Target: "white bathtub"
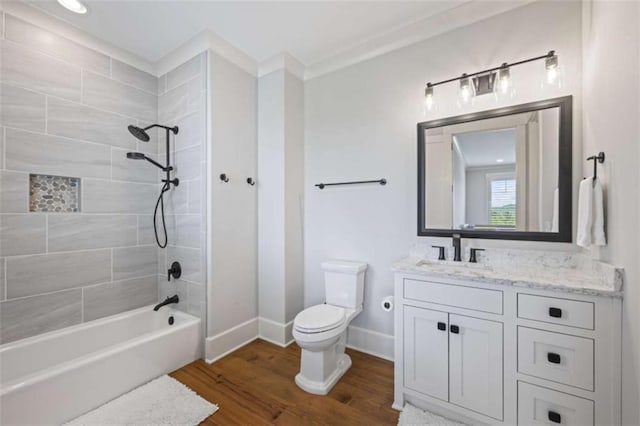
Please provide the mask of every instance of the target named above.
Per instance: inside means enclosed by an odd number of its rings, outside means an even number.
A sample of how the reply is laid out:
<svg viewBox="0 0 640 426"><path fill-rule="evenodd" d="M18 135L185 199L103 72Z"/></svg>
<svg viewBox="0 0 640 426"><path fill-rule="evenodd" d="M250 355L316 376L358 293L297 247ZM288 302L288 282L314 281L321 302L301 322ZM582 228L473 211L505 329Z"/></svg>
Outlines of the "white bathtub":
<svg viewBox="0 0 640 426"><path fill-rule="evenodd" d="M14 425L59 424L85 413L124 393L161 375L179 368L201 357L201 322L198 318L165 306L155 313L151 306L10 343L0 346L0 423L4 426ZM168 324L170 315L175 319L173 325Z"/></svg>

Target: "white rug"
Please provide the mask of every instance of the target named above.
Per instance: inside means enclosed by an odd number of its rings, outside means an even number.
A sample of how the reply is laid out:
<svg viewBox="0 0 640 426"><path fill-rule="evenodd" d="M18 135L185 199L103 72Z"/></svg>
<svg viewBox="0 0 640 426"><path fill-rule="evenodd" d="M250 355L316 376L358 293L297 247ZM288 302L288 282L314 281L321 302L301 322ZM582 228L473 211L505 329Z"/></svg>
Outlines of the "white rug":
<svg viewBox="0 0 640 426"><path fill-rule="evenodd" d="M164 375L121 396L92 411L81 416L66 424L67 426L122 425L129 425L148 426L155 425L188 426L196 425L218 410L218 406L210 403L199 396L193 391L181 383L168 376Z"/></svg>
<svg viewBox="0 0 640 426"><path fill-rule="evenodd" d="M424 411L409 404L405 404L404 408L399 417L398 426L467 426L465 425L445 418L427 411Z"/></svg>

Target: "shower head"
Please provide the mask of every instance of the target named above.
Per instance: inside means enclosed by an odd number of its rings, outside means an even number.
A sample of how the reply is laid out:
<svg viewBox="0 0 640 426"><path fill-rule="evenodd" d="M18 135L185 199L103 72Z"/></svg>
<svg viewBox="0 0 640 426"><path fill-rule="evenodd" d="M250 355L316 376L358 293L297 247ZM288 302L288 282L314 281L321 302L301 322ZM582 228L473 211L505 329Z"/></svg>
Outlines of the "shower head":
<svg viewBox="0 0 640 426"><path fill-rule="evenodd" d="M149 142L150 138L148 134L145 129L132 125L128 125L128 129L132 135L141 141L145 142Z"/></svg>
<svg viewBox="0 0 640 426"><path fill-rule="evenodd" d="M138 152L128 152L126 155L128 159L139 160L146 159L146 158L145 154Z"/></svg>

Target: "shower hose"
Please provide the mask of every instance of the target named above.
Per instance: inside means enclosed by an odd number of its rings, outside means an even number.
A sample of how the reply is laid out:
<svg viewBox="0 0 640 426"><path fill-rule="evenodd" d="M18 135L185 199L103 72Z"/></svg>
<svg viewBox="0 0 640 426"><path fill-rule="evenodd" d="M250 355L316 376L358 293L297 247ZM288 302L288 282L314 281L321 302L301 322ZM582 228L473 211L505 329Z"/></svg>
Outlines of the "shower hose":
<svg viewBox="0 0 640 426"><path fill-rule="evenodd" d="M154 227L155 238L157 243L160 248L165 248L168 243L168 238L165 219L164 205L164 201L163 197L165 192L166 192L170 189L170 185L167 181L163 186L160 193L155 206L153 219ZM164 243L161 243L158 234L158 226L157 222L158 210L159 206L161 213L162 226L164 237Z"/></svg>

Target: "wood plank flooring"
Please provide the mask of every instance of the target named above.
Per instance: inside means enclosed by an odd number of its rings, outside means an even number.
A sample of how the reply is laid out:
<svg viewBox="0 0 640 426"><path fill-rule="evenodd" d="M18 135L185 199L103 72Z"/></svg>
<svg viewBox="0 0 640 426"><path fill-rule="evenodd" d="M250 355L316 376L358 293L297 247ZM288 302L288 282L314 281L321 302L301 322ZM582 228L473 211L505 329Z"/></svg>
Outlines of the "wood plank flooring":
<svg viewBox="0 0 640 426"><path fill-rule="evenodd" d="M172 377L188 386L208 401L219 405L220 409L201 424L206 425L372 425L397 425L398 413L390 407L393 401L393 363L385 360L352 350L346 349L354 364L327 396L318 396L307 393L298 388L294 381L295 375L299 372L300 358L300 348L294 343L285 349L261 340L257 340L210 365L202 360L196 361L172 373Z"/></svg>

